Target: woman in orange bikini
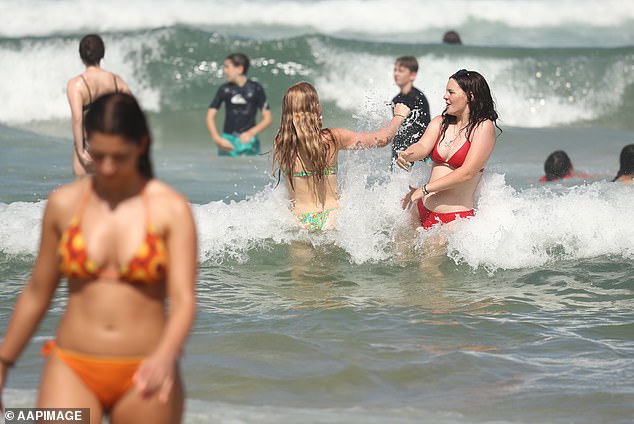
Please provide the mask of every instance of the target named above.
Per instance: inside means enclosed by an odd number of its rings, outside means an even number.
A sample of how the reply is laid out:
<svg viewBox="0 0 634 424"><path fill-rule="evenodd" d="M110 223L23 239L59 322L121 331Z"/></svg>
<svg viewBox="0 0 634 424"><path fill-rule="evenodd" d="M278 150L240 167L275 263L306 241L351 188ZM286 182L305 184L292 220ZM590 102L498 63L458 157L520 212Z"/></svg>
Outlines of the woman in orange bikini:
<svg viewBox="0 0 634 424"><path fill-rule="evenodd" d="M430 155L433 164L429 181L420 188L411 187L403 200L403 209L415 204L421 226L427 229L438 223L448 223L460 217L468 217L474 214L474 194L485 166L493 150L496 140L497 114L488 84L481 74L474 71L461 70L449 77L444 98L446 106L443 114L434 118L419 141L402 152L397 159L398 166L409 171L413 161L420 160Z"/></svg>
<svg viewBox="0 0 634 424"><path fill-rule="evenodd" d="M338 207L337 180L337 161L338 151L342 149L358 149L385 146L389 144L399 127L410 112L409 108L402 104L397 104L394 109L394 116L385 127L370 133L356 132L341 128L322 128L321 108L317 92L313 86L305 81L291 85L283 97L281 123L274 141L274 166L278 167L278 183L284 175L293 205L293 213L301 226L310 231L328 230L334 228L334 220Z"/></svg>
<svg viewBox="0 0 634 424"><path fill-rule="evenodd" d="M6 379L6 374L31 338L48 307L62 276L68 278L68 301L54 339L44 344L43 353L47 358L41 381L37 407L54 407L91 408L91 423L101 423L103 415L108 414L111 423L179 423L182 416L184 397L178 362L195 316L194 292L197 258L197 244L194 220L187 200L168 185L154 178L149 154L150 136L145 117L134 98L127 94L115 93L96 99L86 117L86 128L95 169L93 177L80 179L53 192L48 199L42 225L42 233L39 251L31 276L19 298L0 347L0 391Z"/></svg>
<svg viewBox="0 0 634 424"><path fill-rule="evenodd" d="M67 96L71 110L72 128L74 142L73 159L73 171L75 176L80 177L92 172L93 163L88 150L83 123L85 115L92 105L93 100L105 94L115 92L122 92L129 93L130 91L124 80L119 76L101 68L100 63L105 53L105 46L100 36L95 34L88 34L81 39L79 49L80 57L86 68L83 73L69 80L67 87Z"/></svg>

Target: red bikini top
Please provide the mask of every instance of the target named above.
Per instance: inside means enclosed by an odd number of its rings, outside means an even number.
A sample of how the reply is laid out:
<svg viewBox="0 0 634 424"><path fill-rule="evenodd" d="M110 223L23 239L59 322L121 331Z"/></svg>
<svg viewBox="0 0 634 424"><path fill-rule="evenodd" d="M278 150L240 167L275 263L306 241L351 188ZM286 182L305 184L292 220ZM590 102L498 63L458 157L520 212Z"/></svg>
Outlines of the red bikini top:
<svg viewBox="0 0 634 424"><path fill-rule="evenodd" d="M437 164L446 164L455 169L461 167L463 164L470 148L471 142L467 139L457 152L455 152L450 158L446 160L439 154L438 150L438 146L441 139L445 133L444 131L439 134L430 156L433 161Z"/></svg>
<svg viewBox="0 0 634 424"><path fill-rule="evenodd" d="M433 148L430 156L434 163L439 164L445 164L449 166L454 169L461 167L463 165L468 153L471 146L471 141L467 139L459 149L447 160L442 157L438 151L438 146L441 139L445 133L443 130L439 135ZM479 171L483 172L484 168Z"/></svg>

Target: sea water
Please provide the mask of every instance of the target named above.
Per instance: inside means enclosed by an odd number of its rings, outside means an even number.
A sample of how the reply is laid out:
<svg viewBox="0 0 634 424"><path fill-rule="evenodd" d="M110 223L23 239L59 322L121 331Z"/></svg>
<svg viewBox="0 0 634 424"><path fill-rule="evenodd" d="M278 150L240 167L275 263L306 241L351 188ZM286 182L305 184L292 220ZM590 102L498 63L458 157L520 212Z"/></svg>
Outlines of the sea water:
<svg viewBox="0 0 634 424"><path fill-rule="evenodd" d="M634 140L634 5L627 1L466 0L350 1L77 1L6 0L0 3L0 323L4 327L35 259L43 210L50 191L72 180L70 115L65 93L66 81L83 70L77 51L79 39L87 32L100 32L107 46L103 68L117 72L126 80L148 114L153 135L153 159L157 175L187 196L193 206L199 237L198 313L181 363L187 390L185 423L626 423L634 417L634 239L632 187L613 183L621 148ZM391 111L385 105L397 91L391 76L395 56L415 55L421 64L415 85L427 95L433 116L442 112L444 88L449 75L462 68L481 71L491 86L503 129L478 189L476 217L458 223L454 232L414 232L399 202L409 185L425 182L430 168L417 163L412 174L389 170L389 148L339 154L341 207L336 231L313 235L296 228L285 187L273 178L270 149L279 120L281 98L288 85L306 79L319 90L326 125L367 131L385 124ZM219 158L204 124L206 109L222 79L222 60L231 52L243 51L253 59L249 76L264 85L273 112L273 125L261 135L264 155L237 159ZM66 285L62 282L46 317L10 377L2 397L5 406L33 406L43 361L38 352L43 340L52 337L64 308ZM576 168L590 177L547 184L539 183L545 157L558 148L568 152ZM460 32L463 46L441 45L442 34L450 28ZM431 258L427 247L438 237L446 238L446 252Z"/></svg>

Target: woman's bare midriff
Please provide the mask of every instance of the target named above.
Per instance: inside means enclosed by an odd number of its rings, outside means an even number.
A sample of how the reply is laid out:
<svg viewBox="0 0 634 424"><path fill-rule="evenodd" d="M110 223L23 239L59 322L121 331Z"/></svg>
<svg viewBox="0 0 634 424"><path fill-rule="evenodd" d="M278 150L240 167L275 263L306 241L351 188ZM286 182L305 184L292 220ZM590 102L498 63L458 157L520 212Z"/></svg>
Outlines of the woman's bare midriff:
<svg viewBox="0 0 634 424"><path fill-rule="evenodd" d="M447 213L470 210L474 208L474 193L480 180L482 173L479 172L469 180L462 183L454 188L435 193L425 197L423 204L428 210L439 213ZM447 165L441 164L434 164L431 172L430 183L443 177L454 170Z"/></svg>
<svg viewBox="0 0 634 424"><path fill-rule="evenodd" d="M70 284L67 308L58 328L56 339L58 345L66 349L99 356L144 356L150 353L158 344L163 334L167 318L163 300L165 296L164 285L147 286L112 280L101 279L87 282L74 282Z"/></svg>

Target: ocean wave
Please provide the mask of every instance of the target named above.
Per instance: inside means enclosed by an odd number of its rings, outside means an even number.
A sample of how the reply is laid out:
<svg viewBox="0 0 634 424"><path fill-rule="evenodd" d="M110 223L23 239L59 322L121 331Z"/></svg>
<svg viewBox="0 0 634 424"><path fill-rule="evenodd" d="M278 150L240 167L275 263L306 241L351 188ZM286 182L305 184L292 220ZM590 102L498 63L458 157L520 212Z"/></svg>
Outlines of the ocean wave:
<svg viewBox="0 0 634 424"><path fill-rule="evenodd" d="M18 124L36 121L71 118L66 93L66 83L70 78L84 71L78 52L79 39L54 37L43 39L26 39L16 43L0 43L0 55L12 66L2 66L0 73L1 79L12 83L0 85L0 95L4 100L0 110L0 122ZM156 37L145 37L141 34L131 37L120 37L107 38L107 52L102 64L104 68L121 75L134 90L146 110L158 110L160 95L158 90L148 85L146 64L151 59L144 54L148 52L159 52L161 48Z"/></svg>
<svg viewBox="0 0 634 424"><path fill-rule="evenodd" d="M104 35L107 49L103 67L121 74L147 111L168 113L179 110L206 109L215 89L222 83L222 60L228 53L237 49L246 51L254 62L249 74L265 86L273 110L279 109L283 93L290 84L302 79L314 82L327 109L333 104L356 115L380 116L389 112L386 105L397 90L391 77L395 51L416 55L421 66L415 84L427 95L433 115L440 114L444 107L443 95L448 76L460 68L476 69L485 76L491 87L503 125L536 128L600 120L608 116L624 127L631 126L631 108L628 93L634 83L634 48L570 49L536 48L532 49L476 48L457 50L427 45L414 46L403 44L345 40L326 36L307 36L270 41L247 41L191 28L175 27L157 30ZM35 121L66 120L70 116L64 86L69 78L81 72L83 68L77 54L78 37L51 37L41 39L25 39L0 42L0 56L6 57L12 65L0 68L0 79L13 82L0 86L0 96L5 100L0 107L0 123L22 125ZM33 70L42 66L46 65L46 71L33 77Z"/></svg>
<svg viewBox="0 0 634 424"><path fill-rule="evenodd" d="M395 7L388 7L386 2L381 0L330 0L314 1L290 0L277 2L237 0L232 2L191 0L187 1L155 0L130 1L118 0L103 2L88 0L64 0L51 2L12 0L5 0L0 7L0 37L41 36L63 33L76 33L89 31L106 32L130 31L173 26L178 24L206 27L287 27L294 31L333 34L343 33L372 35L397 34L417 34L433 28L437 34L449 26L471 28L469 32L477 31L478 27L528 28L533 29L568 26L576 26L612 28L629 25L634 19L634 4L625 0L607 0L600 2L589 0L560 0L554 4L548 0L520 0L506 3L494 0L456 0L445 2L426 0L412 0ZM440 37L436 35L433 41L439 41ZM451 21L442 18L451 16Z"/></svg>
<svg viewBox="0 0 634 424"><path fill-rule="evenodd" d="M502 174L486 171L479 190L476 217L459 221L451 233L444 227L426 232L417 232L411 227L410 214L400 209L400 199L409 184L417 184L425 178L429 170L421 166L413 176L385 171L367 172L369 159L375 152L357 153L354 160L346 160L341 169L341 199L337 230L320 234L312 234L299 229L288 208L289 202L284 187L267 187L255 195L237 202L214 201L193 206L199 234L199 259L205 263L248 262L254 253L280 245L301 242L319 249L331 247L355 264L373 263L398 264L425 260L429 247L438 236L447 239L447 255L457 263L492 272L502 269L533 268L563 260L575 260L604 256L617 256L632 260L634 233L629 218L634 202L630 186L598 181L593 183L569 187L556 184L516 190L507 184ZM0 203L0 222L6 223L0 230L0 252L7 255L35 255L44 201L36 203L18 202L8 204Z"/></svg>

